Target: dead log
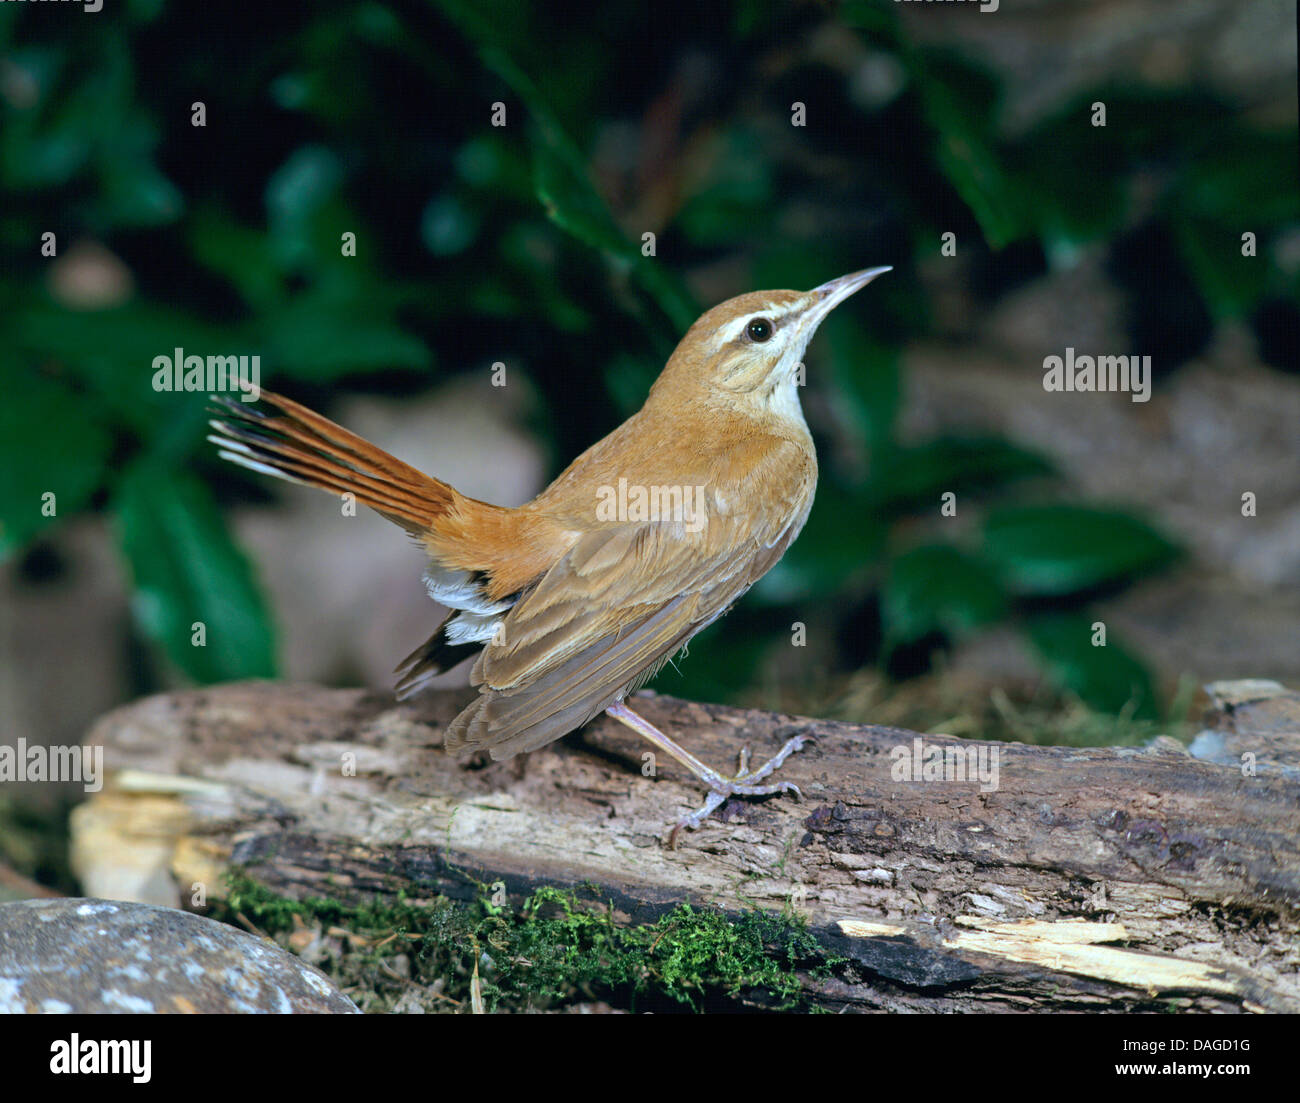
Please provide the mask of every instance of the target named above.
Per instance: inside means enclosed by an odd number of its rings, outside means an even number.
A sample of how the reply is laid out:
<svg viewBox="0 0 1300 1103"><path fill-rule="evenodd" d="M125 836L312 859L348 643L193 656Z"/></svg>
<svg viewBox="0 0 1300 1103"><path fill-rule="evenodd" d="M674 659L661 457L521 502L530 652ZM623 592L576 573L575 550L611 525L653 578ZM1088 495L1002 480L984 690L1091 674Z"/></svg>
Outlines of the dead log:
<svg viewBox="0 0 1300 1103"><path fill-rule="evenodd" d="M442 727L466 701L466 691L436 693L399 707L385 694L265 683L243 683L147 698L103 717L85 741L103 746L110 782L74 813L74 861L87 893L183 906L196 883L215 893L231 867L292 898L474 897L485 883L502 882L515 901L539 885L595 885L625 923L644 922L683 900L727 909L795 909L838 964L831 979L805 978L809 998L827 1008L943 1011L1057 1009L1300 1010L1300 698L1269 682L1217 686L1215 725L1193 744L1201 758L1164 736L1148 748L1077 749L966 741L888 728L819 721L643 695L637 708L707 761L724 767L747 742L759 761L797 731L816 738L782 770L804 793L730 804L672 851L664 844L668 826L702 798L698 785L671 761L644 777L644 742L608 718L532 755L503 763L455 761L440 751ZM996 766L996 784L957 776L958 754L977 748Z"/></svg>

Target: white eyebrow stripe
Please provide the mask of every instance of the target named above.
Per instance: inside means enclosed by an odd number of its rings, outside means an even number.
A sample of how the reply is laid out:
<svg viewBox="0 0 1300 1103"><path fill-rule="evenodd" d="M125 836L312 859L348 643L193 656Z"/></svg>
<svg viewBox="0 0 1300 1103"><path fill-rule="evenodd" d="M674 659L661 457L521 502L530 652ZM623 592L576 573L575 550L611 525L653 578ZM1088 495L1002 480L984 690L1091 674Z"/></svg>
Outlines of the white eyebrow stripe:
<svg viewBox="0 0 1300 1103"><path fill-rule="evenodd" d="M750 321L757 317L768 317L776 321L789 312L789 306L767 302L762 304L752 313L733 320L719 330L717 335L720 343L726 343L738 337Z"/></svg>
<svg viewBox="0 0 1300 1103"><path fill-rule="evenodd" d="M718 339L720 344L724 344L738 337L741 332L751 319L751 316L747 315L733 320L718 331Z"/></svg>

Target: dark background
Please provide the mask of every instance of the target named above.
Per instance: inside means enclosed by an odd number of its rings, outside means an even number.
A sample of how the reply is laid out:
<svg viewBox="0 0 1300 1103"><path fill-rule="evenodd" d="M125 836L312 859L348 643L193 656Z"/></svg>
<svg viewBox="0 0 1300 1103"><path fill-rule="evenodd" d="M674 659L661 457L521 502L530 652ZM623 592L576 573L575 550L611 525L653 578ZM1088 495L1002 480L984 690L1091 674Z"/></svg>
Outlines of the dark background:
<svg viewBox="0 0 1300 1103"><path fill-rule="evenodd" d="M108 1L98 14L71 4L0 4L0 708L5 738L74 743L112 705L169 687L258 675L385 687L392 664L433 629L417 551L377 517L342 518L330 499L235 471L205 441L205 396L154 392L152 358L172 352L260 355L264 384L305 401L475 497L517 505L635 408L682 332L701 310L744 290L808 286L878 263L896 268L837 311L809 348L806 406L823 476L809 526L779 567L655 683L659 691L987 737L1104 743L1186 731L1199 683L1217 678L1300 675L1300 500L1297 284L1300 274L1294 9L1289 3L1004 0L996 13L965 4L321 3L261 7ZM1153 357L1154 398L1045 393L1042 359L1065 351ZM0 788L5 857L21 868L60 879L45 806ZM943 492L958 494L957 518L938 515ZM492 363L507 365L507 387L489 385ZM357 234L357 256L341 255L343 233Z"/></svg>

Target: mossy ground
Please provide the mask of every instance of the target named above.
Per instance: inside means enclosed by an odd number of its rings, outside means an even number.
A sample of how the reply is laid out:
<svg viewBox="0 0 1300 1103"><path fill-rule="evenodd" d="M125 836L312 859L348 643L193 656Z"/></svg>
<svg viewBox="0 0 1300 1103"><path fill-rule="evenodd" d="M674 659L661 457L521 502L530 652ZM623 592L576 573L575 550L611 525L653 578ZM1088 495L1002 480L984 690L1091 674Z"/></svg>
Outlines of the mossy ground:
<svg viewBox="0 0 1300 1103"><path fill-rule="evenodd" d="M629 927L615 922L610 906L553 888L536 889L517 909L494 903L487 885L478 899L468 903L439 899L429 903L396 902L355 906L324 899L287 901L244 877L234 877L227 898L214 904L212 916L266 934L326 972L366 1011L468 1012L479 1007L486 1011L611 1010L671 1012L753 1008L807 1010L798 971L826 976L832 964L797 916L754 911L731 917L716 909L678 905L650 924Z"/></svg>

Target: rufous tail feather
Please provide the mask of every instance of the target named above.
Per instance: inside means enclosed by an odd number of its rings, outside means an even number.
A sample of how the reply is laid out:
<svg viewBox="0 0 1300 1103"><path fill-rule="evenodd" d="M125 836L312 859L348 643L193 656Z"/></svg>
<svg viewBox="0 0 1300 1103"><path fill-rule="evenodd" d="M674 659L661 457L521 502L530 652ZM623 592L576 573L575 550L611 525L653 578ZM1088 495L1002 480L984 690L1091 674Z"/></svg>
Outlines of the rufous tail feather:
<svg viewBox="0 0 1300 1103"><path fill-rule="evenodd" d="M271 414L225 396L214 399L222 405L210 424L216 433L206 438L218 446L222 457L248 469L340 495L349 494L415 535L424 535L436 529L438 520L462 502L468 502L454 488L427 475L330 420L285 397L263 390L260 398L280 412Z"/></svg>

